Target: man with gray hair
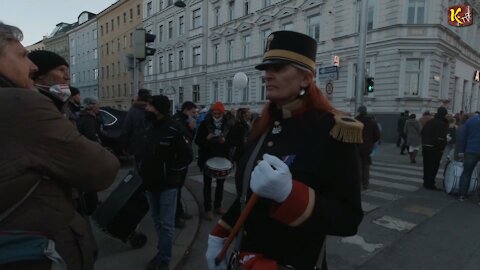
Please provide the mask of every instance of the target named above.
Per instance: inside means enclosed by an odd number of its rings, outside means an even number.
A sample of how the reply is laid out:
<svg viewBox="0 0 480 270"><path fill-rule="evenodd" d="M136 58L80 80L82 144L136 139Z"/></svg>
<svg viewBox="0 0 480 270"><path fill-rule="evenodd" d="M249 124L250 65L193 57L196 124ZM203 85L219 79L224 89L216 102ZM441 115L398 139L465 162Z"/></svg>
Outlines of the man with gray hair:
<svg viewBox="0 0 480 270"><path fill-rule="evenodd" d="M51 100L37 91L31 78L38 68L27 56L29 52L21 45L22 33L20 29L0 22L0 104L0 148L3 152L0 156L0 220L0 228L2 240L2 256L0 266L2 270L20 269L29 270L38 270L51 269L52 264L71 270L93 270L92 240L85 220L75 210L72 198L72 188L87 191L97 191L105 189L112 184L119 169L119 161L100 145L90 141L79 133L76 129L59 111ZM42 258L29 256L25 252L33 249L33 245L25 240L54 243L54 248ZM38 254L43 254L45 247L39 246Z"/></svg>

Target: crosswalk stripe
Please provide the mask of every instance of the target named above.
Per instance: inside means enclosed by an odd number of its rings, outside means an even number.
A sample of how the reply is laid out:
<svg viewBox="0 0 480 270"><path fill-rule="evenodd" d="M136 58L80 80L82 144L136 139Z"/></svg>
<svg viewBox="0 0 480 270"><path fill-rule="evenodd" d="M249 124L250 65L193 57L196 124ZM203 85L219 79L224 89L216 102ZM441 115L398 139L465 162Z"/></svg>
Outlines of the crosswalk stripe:
<svg viewBox="0 0 480 270"><path fill-rule="evenodd" d="M419 178L415 178L406 176L391 174L374 171L371 171L370 174L372 176L381 177L383 178L397 180L402 181L406 181L419 183L423 183L423 180Z"/></svg>
<svg viewBox="0 0 480 270"><path fill-rule="evenodd" d="M417 176L421 178L423 178L423 171L408 171L404 169L401 169L389 167L384 167L372 166L371 169L373 171L381 171L394 172L408 175L412 175ZM442 178L443 176L443 174L439 172L438 174L437 172L437 178Z"/></svg>
<svg viewBox="0 0 480 270"><path fill-rule="evenodd" d="M423 167L421 166L410 165L393 163L377 161L378 160L374 160L372 163L372 167L380 167L378 166L385 167L385 166L388 167L401 168L418 171L422 171L423 173ZM444 169L442 166L439 169L439 173L443 173Z"/></svg>
<svg viewBox="0 0 480 270"><path fill-rule="evenodd" d="M396 183L385 181L373 179L370 179L370 184L372 184L385 187L397 189L405 191L415 191L419 189L419 187L417 186L408 185L399 183Z"/></svg>
<svg viewBox="0 0 480 270"><path fill-rule="evenodd" d="M362 208L364 212L369 212L374 210L378 208L379 206L375 204L369 203L365 201L361 201Z"/></svg>
<svg viewBox="0 0 480 270"><path fill-rule="evenodd" d="M369 189L362 192L362 196L363 195L380 198L383 199L393 201L403 197L403 196L397 194L393 194L385 192L377 191Z"/></svg>

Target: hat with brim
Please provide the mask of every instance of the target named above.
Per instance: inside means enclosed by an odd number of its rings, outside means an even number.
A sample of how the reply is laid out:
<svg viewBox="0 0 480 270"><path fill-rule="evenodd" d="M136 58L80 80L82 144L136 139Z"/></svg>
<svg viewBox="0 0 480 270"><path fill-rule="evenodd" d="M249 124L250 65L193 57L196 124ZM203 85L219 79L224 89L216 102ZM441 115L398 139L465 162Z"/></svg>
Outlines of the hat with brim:
<svg viewBox="0 0 480 270"><path fill-rule="evenodd" d="M263 61L258 65L255 68L259 70L265 70L268 66L273 65L293 64L299 67L315 73L316 66L315 61L316 57L317 43L313 38L304 34L292 31L278 31L270 34L267 39Z"/></svg>

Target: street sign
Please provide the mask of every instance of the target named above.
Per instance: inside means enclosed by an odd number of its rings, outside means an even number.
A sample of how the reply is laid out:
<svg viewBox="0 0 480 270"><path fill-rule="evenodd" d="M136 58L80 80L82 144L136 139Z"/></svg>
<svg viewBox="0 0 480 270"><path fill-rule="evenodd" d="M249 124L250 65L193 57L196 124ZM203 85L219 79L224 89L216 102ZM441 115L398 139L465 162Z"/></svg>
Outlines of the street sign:
<svg viewBox="0 0 480 270"><path fill-rule="evenodd" d="M322 67L318 68L318 77L319 79L323 79L338 80L338 67L336 66L329 66L327 67Z"/></svg>

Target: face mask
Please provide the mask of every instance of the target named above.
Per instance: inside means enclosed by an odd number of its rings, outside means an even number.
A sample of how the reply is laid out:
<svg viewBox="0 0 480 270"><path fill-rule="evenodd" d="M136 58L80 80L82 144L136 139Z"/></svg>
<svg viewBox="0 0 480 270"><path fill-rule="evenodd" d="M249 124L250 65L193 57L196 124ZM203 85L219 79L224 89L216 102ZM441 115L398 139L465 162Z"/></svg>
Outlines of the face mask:
<svg viewBox="0 0 480 270"><path fill-rule="evenodd" d="M63 102L66 102L70 96L71 94L69 86L65 84L58 84L50 86L40 85L37 84L36 86L43 90L47 91Z"/></svg>
<svg viewBox="0 0 480 270"><path fill-rule="evenodd" d="M152 121L156 119L156 114L152 112L147 112L149 111L145 112L145 119L149 121Z"/></svg>
<svg viewBox="0 0 480 270"><path fill-rule="evenodd" d="M223 117L221 116L217 118L218 117L213 116L213 119L218 122L219 121L221 121Z"/></svg>

